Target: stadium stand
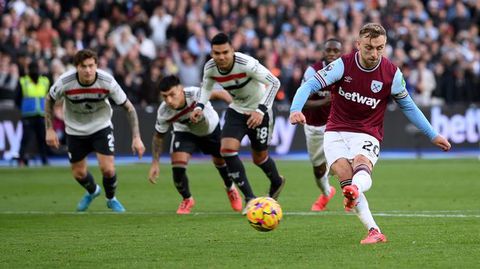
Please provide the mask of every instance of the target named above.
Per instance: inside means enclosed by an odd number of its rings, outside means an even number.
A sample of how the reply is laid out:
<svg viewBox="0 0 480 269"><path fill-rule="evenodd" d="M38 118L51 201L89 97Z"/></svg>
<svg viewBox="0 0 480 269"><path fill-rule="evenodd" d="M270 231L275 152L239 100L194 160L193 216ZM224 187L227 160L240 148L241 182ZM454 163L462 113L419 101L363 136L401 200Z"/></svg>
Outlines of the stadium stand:
<svg viewBox="0 0 480 269"><path fill-rule="evenodd" d="M295 73L322 56L316 51L317 45L331 37L341 37L347 52L354 48L354 38L360 26L369 21L379 21L389 29L388 57L404 70L410 89L419 105L446 104L479 102L480 60L479 45L480 6L474 1L422 1L418 0L400 1L248 1L244 0L188 1L97 1L93 0L65 1L1 0L0 57L1 73L18 68L21 76L29 62L38 61L45 74L53 78L58 67L71 68L71 58L77 49L90 48L97 50L100 56L100 67L109 70L123 87L132 101L142 105L152 104L151 95L142 91L142 86L151 74L150 68L161 68L161 75L182 73L176 54L186 52L196 59L208 57L209 47L208 40L220 30L231 35L236 50L244 52L258 58L278 74L283 86L278 96L279 102L289 102L287 97L295 86ZM9 83L14 78L0 84L0 98L5 99L11 98ZM172 42L178 43L178 51L171 51ZM7 102L0 100L0 106Z"/></svg>

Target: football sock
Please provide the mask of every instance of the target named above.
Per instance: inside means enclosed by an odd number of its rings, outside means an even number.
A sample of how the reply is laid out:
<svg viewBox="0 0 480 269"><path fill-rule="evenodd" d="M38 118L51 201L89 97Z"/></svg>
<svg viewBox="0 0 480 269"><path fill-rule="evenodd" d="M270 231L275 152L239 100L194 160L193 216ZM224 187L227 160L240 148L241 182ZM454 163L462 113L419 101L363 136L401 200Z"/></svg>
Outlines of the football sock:
<svg viewBox="0 0 480 269"><path fill-rule="evenodd" d="M342 189L347 186L352 185L352 179L348 179L340 181L340 184Z"/></svg>
<svg viewBox="0 0 480 269"><path fill-rule="evenodd" d="M114 177L108 178L104 176L103 179L103 184L105 191L105 195L107 199L112 199L115 195L115 193L117 185L117 179L116 175L112 176Z"/></svg>
<svg viewBox="0 0 480 269"><path fill-rule="evenodd" d="M255 198L255 195L254 195L246 175L244 166L237 154L229 156L223 156L227 164L229 175L233 180L244 195L245 200L249 200Z"/></svg>
<svg viewBox="0 0 480 269"><path fill-rule="evenodd" d="M88 193L92 194L95 192L96 188L96 184L92 175L87 170L87 174L84 178L80 179L76 178L77 182L88 191Z"/></svg>
<svg viewBox="0 0 480 269"><path fill-rule="evenodd" d="M352 184L357 186L359 191L363 193L369 190L372 184L371 173L370 169L365 165L360 165L355 168L353 173L354 175L352 179Z"/></svg>
<svg viewBox="0 0 480 269"><path fill-rule="evenodd" d="M225 187L229 190L230 190L233 184L233 182L228 173L227 165L225 164L222 166L215 165L224 182Z"/></svg>
<svg viewBox="0 0 480 269"><path fill-rule="evenodd" d="M355 208L355 211L357 215L360 220L369 231L372 228L376 228L380 233L381 231L380 229L374 220L370 210L368 202L365 195L364 194L360 192L357 201L358 202Z"/></svg>
<svg viewBox="0 0 480 269"><path fill-rule="evenodd" d="M272 158L271 159L269 155L262 163L258 164L255 164L259 167L260 167L270 180L272 184L272 185L276 185L279 186L282 182L281 178L276 167L275 163Z"/></svg>
<svg viewBox="0 0 480 269"><path fill-rule="evenodd" d="M329 194L330 196L330 188L329 179L327 174L326 174L321 177L322 178L317 178L315 179L318 186L324 195L328 196Z"/></svg>
<svg viewBox="0 0 480 269"><path fill-rule="evenodd" d="M188 178L186 172L186 168L182 167L172 167L174 184L177 190L181 195L184 199L190 198L191 194L189 189Z"/></svg>

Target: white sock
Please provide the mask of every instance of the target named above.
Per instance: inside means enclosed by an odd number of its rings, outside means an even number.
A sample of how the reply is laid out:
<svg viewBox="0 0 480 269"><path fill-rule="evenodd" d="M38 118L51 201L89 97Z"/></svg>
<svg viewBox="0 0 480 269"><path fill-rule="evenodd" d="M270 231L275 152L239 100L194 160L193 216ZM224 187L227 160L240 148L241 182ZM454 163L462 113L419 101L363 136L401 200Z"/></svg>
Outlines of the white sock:
<svg viewBox="0 0 480 269"><path fill-rule="evenodd" d="M368 202L365 195L362 193L360 193L358 198L357 201L358 202L356 208L355 206L355 211L357 215L360 220L369 231L372 228L374 228L381 232L380 229L374 220L370 210L369 207Z"/></svg>
<svg viewBox="0 0 480 269"><path fill-rule="evenodd" d="M352 185L356 185L357 186L360 193L363 193L369 190L372 184L372 180L370 174L363 170L361 170L354 174L354 175L352 179Z"/></svg>
<svg viewBox="0 0 480 269"><path fill-rule="evenodd" d="M324 195L329 196L330 192L330 188L329 179L327 173L320 178L316 178L316 181L318 186Z"/></svg>

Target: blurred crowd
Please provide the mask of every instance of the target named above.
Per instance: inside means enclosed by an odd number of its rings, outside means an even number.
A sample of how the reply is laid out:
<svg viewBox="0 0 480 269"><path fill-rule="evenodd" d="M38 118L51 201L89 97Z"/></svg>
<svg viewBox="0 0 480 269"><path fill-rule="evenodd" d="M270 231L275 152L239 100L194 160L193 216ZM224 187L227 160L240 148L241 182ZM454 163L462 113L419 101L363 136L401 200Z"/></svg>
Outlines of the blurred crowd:
<svg viewBox="0 0 480 269"><path fill-rule="evenodd" d="M407 86L418 105L470 103L480 102L480 35L480 0L445 0L431 1L409 0L394 1L380 0L322 0L298 1L288 0L147 0L142 1L122 0L41 0L0 0L1 25L0 30L0 108L13 106L13 100L19 76L23 76L29 63L35 61L39 64L41 72L53 81L63 72L72 67L72 57L78 49L92 48L99 53L99 67L113 74L132 102L146 107L158 104L158 83L163 75L177 74L185 86L200 86L204 62L209 59L211 37L220 31L229 34L236 50L256 57L282 81L282 87L277 96L277 102L288 103L301 81L303 72L309 64L322 58L321 44L329 38L335 37L343 41L345 52L351 52L355 47L355 39L361 26L367 22L381 22L388 31L387 56L402 69L407 81Z"/></svg>

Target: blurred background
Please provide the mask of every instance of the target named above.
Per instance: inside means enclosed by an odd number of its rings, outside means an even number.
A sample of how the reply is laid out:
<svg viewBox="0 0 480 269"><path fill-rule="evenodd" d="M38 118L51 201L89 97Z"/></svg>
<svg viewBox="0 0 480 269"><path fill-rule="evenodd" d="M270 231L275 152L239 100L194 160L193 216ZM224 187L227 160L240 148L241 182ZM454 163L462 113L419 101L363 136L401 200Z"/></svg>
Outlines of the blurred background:
<svg viewBox="0 0 480 269"><path fill-rule="evenodd" d="M480 136L480 35L480 0L447 0L431 1L409 0L394 1L378 0L365 1L347 0L290 1L286 0L180 0L150 1L94 0L66 1L0 0L0 162L9 166L18 157L23 128L18 107L19 79L27 74L29 63L37 63L41 75L47 76L52 84L63 71L73 68L72 58L76 51L87 48L97 51L99 55L98 67L112 74L137 108L141 124L142 139L149 150L158 105L161 101L158 96L158 83L163 76L177 74L185 86L200 86L204 64L210 57L210 40L218 31L230 34L235 50L254 56L282 81L275 103L276 123L272 141L272 153L281 156L307 159L303 130L287 122L290 102L308 65L322 58L321 44L330 37L343 41L345 54L355 49L355 39L361 26L367 22L378 22L383 24L388 33L386 56L402 69L410 94L435 128L452 142L453 154L439 156L478 156ZM385 139L382 145L383 156L417 158L439 153L406 119L392 102L385 117ZM116 132L117 155L131 155L129 132L119 132L128 126L121 111L117 109L113 119ZM63 130L61 108L58 108L55 128L61 136ZM50 158L66 156L64 150L53 152L49 150ZM34 144L29 151L29 158L37 159L36 148ZM222 116L226 104L214 104ZM246 139L242 146L249 145Z"/></svg>

